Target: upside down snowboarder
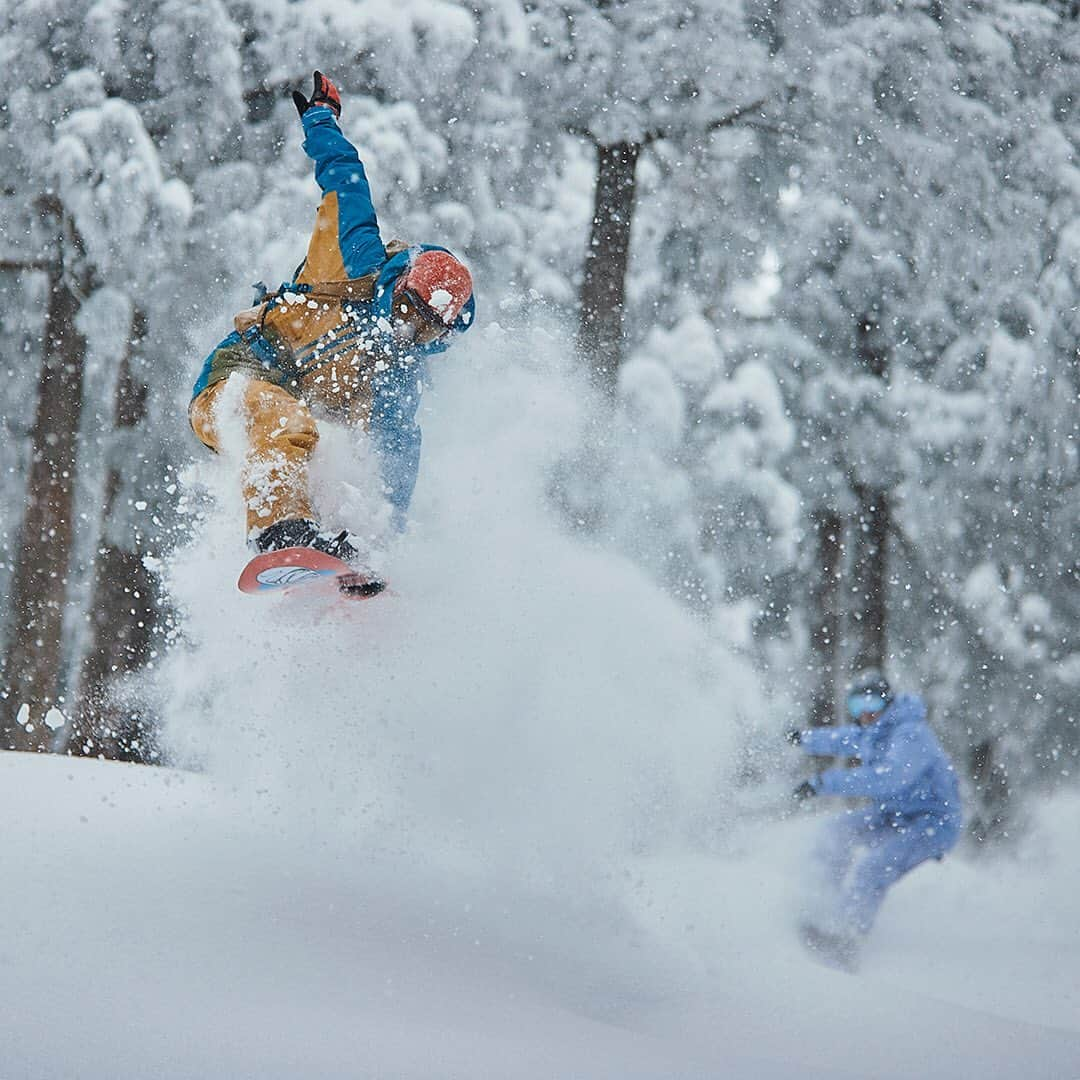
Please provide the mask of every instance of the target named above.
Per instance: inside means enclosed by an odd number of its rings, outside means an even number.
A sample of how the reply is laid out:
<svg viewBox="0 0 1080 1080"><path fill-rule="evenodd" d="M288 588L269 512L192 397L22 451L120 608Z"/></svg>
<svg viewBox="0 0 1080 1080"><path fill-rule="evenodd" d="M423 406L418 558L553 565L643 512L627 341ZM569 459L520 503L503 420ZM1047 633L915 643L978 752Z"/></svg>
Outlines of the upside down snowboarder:
<svg viewBox="0 0 1080 1080"><path fill-rule="evenodd" d="M238 400L248 439L242 479L249 547L258 553L307 546L359 567L365 554L359 539L339 522L328 528L311 502L307 465L320 435L315 414L367 430L378 457L384 489L400 528L412 497L420 460L421 435L416 416L427 358L444 350L473 324L475 313L471 273L452 253L438 246L382 242L366 174L357 152L340 130L341 100L336 86L317 70L312 95L293 94L305 135L303 149L313 161L322 196L306 257L292 279L252 309L237 316L234 329L210 352L194 387L188 415L195 434L209 449L219 450L223 388L234 379L244 380Z"/></svg>
<svg viewBox="0 0 1080 1080"><path fill-rule="evenodd" d="M959 840L962 824L958 781L953 766L926 721L926 708L920 697L910 694L893 695L887 679L875 669L858 674L847 687L846 705L853 724L791 731L787 740L808 754L858 759L857 767L832 767L799 785L793 795L800 801L823 795L865 797L869 803L828 820L813 852L824 900L823 909L805 919L802 929L804 941L827 960L851 969L888 889L922 862L943 857Z"/></svg>

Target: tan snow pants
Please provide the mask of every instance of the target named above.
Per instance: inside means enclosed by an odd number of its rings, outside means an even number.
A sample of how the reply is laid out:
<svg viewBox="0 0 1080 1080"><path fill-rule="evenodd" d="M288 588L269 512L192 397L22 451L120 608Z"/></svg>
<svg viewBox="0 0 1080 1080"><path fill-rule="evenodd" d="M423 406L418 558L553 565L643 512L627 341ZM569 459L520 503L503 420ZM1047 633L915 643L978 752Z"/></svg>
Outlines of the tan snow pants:
<svg viewBox="0 0 1080 1080"><path fill-rule="evenodd" d="M319 437L316 421L305 403L273 383L253 378L245 385L241 406L246 425L247 445L242 480L249 535L278 521L294 518L316 519L308 491L308 463ZM220 450L216 405L228 378L208 387L192 401L189 412L192 428L199 439L213 451Z"/></svg>

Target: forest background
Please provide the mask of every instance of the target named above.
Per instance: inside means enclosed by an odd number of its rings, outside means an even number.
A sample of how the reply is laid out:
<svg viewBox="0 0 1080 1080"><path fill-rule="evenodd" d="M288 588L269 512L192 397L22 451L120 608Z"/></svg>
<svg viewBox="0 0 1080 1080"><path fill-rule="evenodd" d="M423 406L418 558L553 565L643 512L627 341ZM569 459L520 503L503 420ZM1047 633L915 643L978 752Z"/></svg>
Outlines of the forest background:
<svg viewBox="0 0 1080 1080"><path fill-rule="evenodd" d="M636 560L760 673L758 749L793 723L835 723L838 691L851 668L875 663L928 698L933 722L960 766L976 839L1004 834L1028 795L1074 781L1080 753L1080 565L1074 552L1080 269L1080 111L1074 91L1080 29L1074 3L659 0L232 2L225 0L15 0L0 13L3 103L0 113L0 326L4 437L0 444L3 746L159 762L152 673L185 630L153 568L199 533L200 498L181 479L198 448L186 425L186 403L199 365L261 277L274 287L302 257L316 196L289 93L320 67L341 86L345 128L367 164L385 236L438 240L473 265L483 318L512 334L541 326L587 367L602 405L590 435L569 445L548 486L568 531ZM776 761L748 747L743 778L749 785Z"/></svg>

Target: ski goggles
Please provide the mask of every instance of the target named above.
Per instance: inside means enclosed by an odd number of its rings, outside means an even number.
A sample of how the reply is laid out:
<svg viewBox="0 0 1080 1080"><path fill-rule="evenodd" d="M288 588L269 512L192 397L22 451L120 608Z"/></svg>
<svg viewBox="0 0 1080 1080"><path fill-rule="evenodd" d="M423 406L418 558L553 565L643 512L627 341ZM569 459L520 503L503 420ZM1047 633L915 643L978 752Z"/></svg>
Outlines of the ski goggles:
<svg viewBox="0 0 1080 1080"><path fill-rule="evenodd" d="M861 716L868 713L876 713L884 710L887 704L885 699L879 694L870 692L850 695L847 699L847 706L849 713L853 719L857 719Z"/></svg>
<svg viewBox="0 0 1080 1080"><path fill-rule="evenodd" d="M445 336L451 329L434 310L410 289L405 289L394 299L394 315L409 324L415 332L414 342L421 345L429 344Z"/></svg>

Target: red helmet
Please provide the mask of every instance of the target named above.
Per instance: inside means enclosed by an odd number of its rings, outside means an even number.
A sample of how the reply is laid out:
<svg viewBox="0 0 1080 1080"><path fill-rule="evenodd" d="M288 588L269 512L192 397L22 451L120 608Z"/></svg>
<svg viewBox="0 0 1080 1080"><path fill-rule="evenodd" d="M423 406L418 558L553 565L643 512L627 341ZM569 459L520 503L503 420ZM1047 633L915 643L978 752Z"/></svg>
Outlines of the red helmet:
<svg viewBox="0 0 1080 1080"><path fill-rule="evenodd" d="M408 269L399 279L395 291L407 290L413 293L437 314L448 327L453 324L472 295L473 286L470 272L460 261L448 252L439 250L425 250L415 257Z"/></svg>

